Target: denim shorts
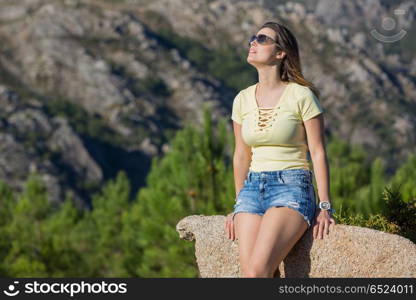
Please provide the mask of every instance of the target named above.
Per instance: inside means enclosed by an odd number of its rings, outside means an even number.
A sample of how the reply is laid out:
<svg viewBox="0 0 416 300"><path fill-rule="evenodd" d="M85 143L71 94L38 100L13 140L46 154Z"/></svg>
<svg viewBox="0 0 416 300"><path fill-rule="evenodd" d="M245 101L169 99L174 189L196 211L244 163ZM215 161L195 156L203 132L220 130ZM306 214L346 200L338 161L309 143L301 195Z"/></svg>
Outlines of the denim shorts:
<svg viewBox="0 0 416 300"><path fill-rule="evenodd" d="M313 182L313 175L312 171L305 169L285 169L287 170L265 171L257 172L249 171L244 182L244 185L238 193L234 207L233 217L240 212L247 212L257 214L262 216L270 207L281 206L288 207L298 211L308 224L308 229L312 226L315 218L315 214L317 207Z"/></svg>

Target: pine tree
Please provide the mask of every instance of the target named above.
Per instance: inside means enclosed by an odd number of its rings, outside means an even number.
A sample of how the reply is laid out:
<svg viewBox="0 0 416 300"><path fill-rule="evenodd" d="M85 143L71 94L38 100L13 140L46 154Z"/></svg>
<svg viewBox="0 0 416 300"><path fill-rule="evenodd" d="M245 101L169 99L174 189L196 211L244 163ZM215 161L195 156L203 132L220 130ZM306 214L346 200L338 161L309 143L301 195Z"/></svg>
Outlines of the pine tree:
<svg viewBox="0 0 416 300"><path fill-rule="evenodd" d="M233 203L234 187L233 182L232 167L229 163L230 159L229 149L225 146L230 144L231 136L227 133L225 120L219 120L219 124L215 129L208 109L204 108L204 120L203 129L199 131L188 125L176 135L171 143L171 150L161 159L156 158L152 162L152 167L147 179L147 186L141 189L137 197L137 201L131 210L137 222L139 244L143 251L142 263L136 269L138 276L147 277L197 277L197 270L193 244L179 239L176 225L179 220L187 216L201 214L205 215L224 214L231 211Z"/></svg>
<svg viewBox="0 0 416 300"><path fill-rule="evenodd" d="M44 236L42 230L42 223L52 211L52 207L48 201L46 189L40 180L37 174L31 173L25 185L24 191L12 209L12 218L9 223L4 229L7 237L10 238L10 247L7 254L4 259L4 267L7 271L7 275L15 277L24 276L47 276L47 258L44 254L43 249Z"/></svg>
<svg viewBox="0 0 416 300"><path fill-rule="evenodd" d="M125 246L123 234L124 218L126 218L130 210L129 198L130 192L130 184L124 171L120 171L115 179L107 182L100 193L93 195L93 206L92 210L85 213L83 220L79 223L75 229L77 242L80 246L79 251L82 253L84 260L88 261L88 273L83 276L98 277L125 277L129 275L126 271L124 256Z"/></svg>
<svg viewBox="0 0 416 300"><path fill-rule="evenodd" d="M16 200L13 192L5 183L1 183L0 194L0 204L2 215L0 227L1 237L0 242L2 262L1 269L2 275L10 277L22 276L62 277L73 276L82 276L86 268L82 262L82 257L72 241L73 236L71 232L79 220L79 214L68 196L62 205L56 207L49 202L45 185L41 181L38 174L32 172L27 179L23 193Z"/></svg>
<svg viewBox="0 0 416 300"><path fill-rule="evenodd" d="M400 190L402 197L403 201L410 202L416 200L416 154L411 153L408 157L406 161L401 165L395 173L390 182L390 185L400 186Z"/></svg>
<svg viewBox="0 0 416 300"><path fill-rule="evenodd" d="M368 185L370 181L370 166L367 166L365 152L361 147L351 145L333 136L328 144L328 159L330 171L330 195L336 209L342 205L347 210L351 212L364 212L367 205L369 205L369 189Z"/></svg>
<svg viewBox="0 0 416 300"><path fill-rule="evenodd" d="M8 228L13 218L13 213L17 202L16 199L15 194L11 188L4 181L0 181L0 277L8 277L8 269L5 260L12 246L12 237Z"/></svg>
<svg viewBox="0 0 416 300"><path fill-rule="evenodd" d="M377 213L382 211L382 206L384 203L382 199L383 197L383 192L385 184L385 180L384 175L385 172L381 158L376 158L373 162L371 166L371 172L370 191L369 208L367 212L368 214L373 213Z"/></svg>

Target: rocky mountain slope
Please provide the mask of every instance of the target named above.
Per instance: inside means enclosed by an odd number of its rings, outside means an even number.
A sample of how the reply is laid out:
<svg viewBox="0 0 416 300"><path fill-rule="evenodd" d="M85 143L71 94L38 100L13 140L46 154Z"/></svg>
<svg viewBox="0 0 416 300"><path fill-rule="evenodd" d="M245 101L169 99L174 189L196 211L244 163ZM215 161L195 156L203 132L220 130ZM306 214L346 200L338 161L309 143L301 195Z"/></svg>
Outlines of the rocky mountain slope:
<svg viewBox="0 0 416 300"><path fill-rule="evenodd" d="M416 142L416 66L415 5L413 1L328 1L281 1L135 0L0 0L0 140L0 177L19 190L28 172L35 169L42 174L55 201L61 201L65 192L71 192L82 206L88 203L88 194L105 180L113 177L118 170L126 170L133 184L133 192L142 185L152 157L161 155L169 149L168 138L186 122L201 124L203 105L212 107L214 118L230 116L232 99L238 90L257 81L255 70L246 63L247 40L266 20L277 20L286 24L298 37L304 74L321 90L321 100L327 112L326 119L327 133L364 146L376 155L383 155L390 170L413 149ZM395 43L380 42L370 33L373 28L386 35L393 34L381 26L387 17L394 17L396 29L405 29L407 34ZM400 9L406 13L395 17L393 9Z"/></svg>

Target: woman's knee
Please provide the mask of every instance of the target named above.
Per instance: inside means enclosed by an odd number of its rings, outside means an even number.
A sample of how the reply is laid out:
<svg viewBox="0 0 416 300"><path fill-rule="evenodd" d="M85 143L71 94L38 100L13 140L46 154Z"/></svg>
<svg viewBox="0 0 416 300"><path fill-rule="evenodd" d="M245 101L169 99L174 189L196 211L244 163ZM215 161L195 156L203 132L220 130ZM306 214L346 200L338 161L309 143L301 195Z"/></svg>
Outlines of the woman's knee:
<svg viewBox="0 0 416 300"><path fill-rule="evenodd" d="M273 271L269 268L266 266L256 266L252 265L254 266L249 266L243 270L243 277L252 278L272 278L274 274L274 271Z"/></svg>

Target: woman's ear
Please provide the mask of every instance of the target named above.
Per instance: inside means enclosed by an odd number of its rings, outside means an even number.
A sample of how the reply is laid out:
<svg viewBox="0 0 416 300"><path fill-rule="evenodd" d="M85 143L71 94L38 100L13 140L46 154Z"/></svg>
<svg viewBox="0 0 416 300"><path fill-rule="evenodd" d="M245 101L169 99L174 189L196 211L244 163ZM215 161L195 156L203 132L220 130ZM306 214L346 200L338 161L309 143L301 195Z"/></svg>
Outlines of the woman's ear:
<svg viewBox="0 0 416 300"><path fill-rule="evenodd" d="M284 51L279 49L278 51L277 49L276 57L278 60L282 60L286 55L286 51L285 53Z"/></svg>

